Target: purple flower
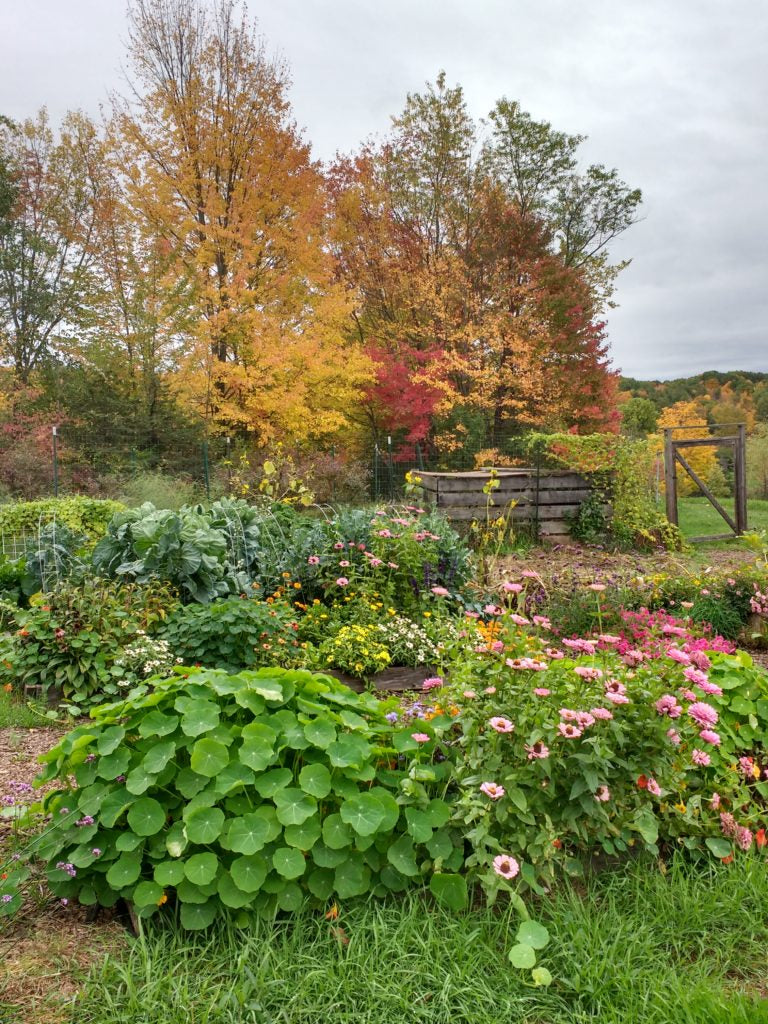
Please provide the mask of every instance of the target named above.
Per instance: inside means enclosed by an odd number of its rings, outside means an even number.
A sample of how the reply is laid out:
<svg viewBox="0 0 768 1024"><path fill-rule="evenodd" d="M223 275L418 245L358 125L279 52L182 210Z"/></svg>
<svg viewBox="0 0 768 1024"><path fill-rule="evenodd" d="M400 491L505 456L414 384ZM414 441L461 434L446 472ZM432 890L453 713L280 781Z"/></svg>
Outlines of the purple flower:
<svg viewBox="0 0 768 1024"><path fill-rule="evenodd" d="M386 720L391 724L397 722L399 717L397 712L392 711L385 715Z"/></svg>

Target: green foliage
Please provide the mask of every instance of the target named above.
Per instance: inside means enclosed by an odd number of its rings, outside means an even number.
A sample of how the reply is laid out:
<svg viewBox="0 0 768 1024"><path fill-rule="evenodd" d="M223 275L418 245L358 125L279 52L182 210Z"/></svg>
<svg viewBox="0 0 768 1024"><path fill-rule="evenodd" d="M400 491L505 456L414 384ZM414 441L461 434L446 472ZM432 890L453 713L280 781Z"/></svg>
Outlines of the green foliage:
<svg viewBox="0 0 768 1024"><path fill-rule="evenodd" d="M296 635L295 611L284 601L263 602L239 597L219 600L209 605L189 605L179 609L167 619L161 634L175 655L187 664L223 669L234 672L266 665L299 663L303 653Z"/></svg>
<svg viewBox="0 0 768 1024"><path fill-rule="evenodd" d="M184 505L192 505L204 496L199 485L192 482L186 477L175 476L157 471L143 471L126 478L115 485L115 490L124 506L134 507L149 503L158 508L175 510Z"/></svg>
<svg viewBox="0 0 768 1024"><path fill-rule="evenodd" d="M610 524L611 535L618 544L628 547L664 546L679 551L683 542L679 530L670 524L657 505L655 497L655 478L657 450L653 441L631 439L610 434L575 435L571 434L531 434L527 440L528 452L554 460L557 464L587 475L592 481L598 500L610 503L612 510Z"/></svg>
<svg viewBox="0 0 768 1024"><path fill-rule="evenodd" d="M0 554L0 600L9 601L14 604L22 603L24 597L22 589L22 585L25 569L25 558L12 559Z"/></svg>
<svg viewBox="0 0 768 1024"><path fill-rule="evenodd" d="M41 591L46 593L67 581L71 582L81 578L87 573L87 564L81 555L85 542L85 537L76 533L56 521L52 521L41 528L27 547L24 569L21 584L23 594L28 597Z"/></svg>
<svg viewBox="0 0 768 1024"><path fill-rule="evenodd" d="M201 507L183 507L176 512L157 509L149 504L117 514L110 523L106 535L94 550L93 561L95 569L109 577L142 583L159 580L169 583L177 589L184 599L203 603L247 589L247 580L229 563L227 539L221 530L215 529Z"/></svg>
<svg viewBox="0 0 768 1024"><path fill-rule="evenodd" d="M39 528L53 522L66 527L74 533L83 535L88 541L94 541L103 536L111 519L125 507L119 502L78 496L22 502L11 502L0 506L0 532L10 535L29 534L37 532Z"/></svg>
<svg viewBox="0 0 768 1024"><path fill-rule="evenodd" d="M408 732L392 734L381 703L368 694L357 695L331 678L300 671L272 669L230 675L216 670L198 671L136 688L125 701L93 711L93 721L75 729L42 759L47 764L40 781L59 780L60 788L44 796L43 809L53 817L35 852L48 862L47 878L55 895L110 906L121 897L131 901L142 918L153 915L168 900L177 902L182 927L193 930L208 927L218 916L246 908L270 915L279 909L297 910L306 897L318 901L400 890L438 870L459 868L464 857L455 832L448 826L449 808L426 787L444 785L449 763L418 765L396 768L395 749L419 748Z"/></svg>
<svg viewBox="0 0 768 1024"><path fill-rule="evenodd" d="M115 587L101 581L86 579L77 587L63 586L55 589L27 610L19 610L15 618L19 628L11 637L4 653L2 678L16 687L32 686L41 688L42 692L59 691L73 714L81 713L93 704L116 696L136 679L119 660L124 648L135 640L142 630L154 623L173 607L174 600L166 588Z"/></svg>

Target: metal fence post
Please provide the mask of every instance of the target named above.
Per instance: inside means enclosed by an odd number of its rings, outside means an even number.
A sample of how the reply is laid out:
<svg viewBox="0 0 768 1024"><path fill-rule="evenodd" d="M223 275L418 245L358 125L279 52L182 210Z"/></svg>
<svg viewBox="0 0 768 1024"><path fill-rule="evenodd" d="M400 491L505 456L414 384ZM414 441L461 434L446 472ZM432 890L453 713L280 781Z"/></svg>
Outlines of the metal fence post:
<svg viewBox="0 0 768 1024"><path fill-rule="evenodd" d="M204 474L204 479L207 499L210 500L210 484L209 463L208 442L206 439L202 445L203 470Z"/></svg>
<svg viewBox="0 0 768 1024"><path fill-rule="evenodd" d="M58 497L59 483L58 461L57 438L57 426L52 426L52 447L53 469L53 483L54 497Z"/></svg>

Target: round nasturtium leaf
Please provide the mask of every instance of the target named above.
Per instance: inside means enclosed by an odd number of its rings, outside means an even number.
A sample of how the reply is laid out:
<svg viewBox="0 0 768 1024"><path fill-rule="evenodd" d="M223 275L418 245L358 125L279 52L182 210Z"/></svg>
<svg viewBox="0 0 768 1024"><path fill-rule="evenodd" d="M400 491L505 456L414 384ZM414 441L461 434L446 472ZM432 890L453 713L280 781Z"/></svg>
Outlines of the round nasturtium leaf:
<svg viewBox="0 0 768 1024"><path fill-rule="evenodd" d="M516 936L518 943L526 944L537 950L543 949L549 941L550 937L549 933L546 927L535 921L531 920L526 920L521 923Z"/></svg>
<svg viewBox="0 0 768 1024"><path fill-rule="evenodd" d="M191 842L201 844L208 844L213 842L220 836L225 817L223 811L216 807L202 807L191 812L186 819L186 835Z"/></svg>
<svg viewBox="0 0 768 1024"><path fill-rule="evenodd" d="M338 896L343 899L361 895L369 890L371 879L370 870L363 860L361 855L351 856L335 869L334 878L334 889Z"/></svg>
<svg viewBox="0 0 768 1024"><path fill-rule="evenodd" d="M220 713L218 705L210 701L204 700L196 700L187 705L181 719L181 728L186 736L198 736L216 727L219 722Z"/></svg>
<svg viewBox="0 0 768 1024"><path fill-rule="evenodd" d="M303 731L306 738L310 743L319 748L325 750L336 740L336 730L333 724L329 719L317 718L316 719L304 725Z"/></svg>
<svg viewBox="0 0 768 1024"><path fill-rule="evenodd" d="M302 790L315 798L322 799L330 793L332 787L331 776L327 766L320 764L310 764L304 766L299 773L298 781Z"/></svg>
<svg viewBox="0 0 768 1024"><path fill-rule="evenodd" d="M146 880L139 883L133 891L132 898L137 907L144 907L158 904L163 895L163 890L161 886L155 882Z"/></svg>
<svg viewBox="0 0 768 1024"><path fill-rule="evenodd" d="M318 899L325 900L329 898L333 892L334 882L334 875L333 871L323 868L317 868L307 877L307 886L310 892Z"/></svg>
<svg viewBox="0 0 768 1024"><path fill-rule="evenodd" d="M528 944L522 943L518 943L511 948L509 952L508 957L513 966L520 969L529 969L534 967L536 962L536 956L534 948Z"/></svg>
<svg viewBox="0 0 768 1024"><path fill-rule="evenodd" d="M254 787L259 794L265 798L271 798L280 790L285 788L293 780L293 774L291 770L287 768L277 768L266 772L255 779Z"/></svg>
<svg viewBox="0 0 768 1024"><path fill-rule="evenodd" d="M317 803L313 798L303 793L300 789L291 787L279 790L274 797L278 821L284 825L300 824L317 812Z"/></svg>
<svg viewBox="0 0 768 1024"><path fill-rule="evenodd" d="M166 835L165 840L166 849L171 857L177 858L181 856L188 845L183 822L177 821L171 826Z"/></svg>
<svg viewBox="0 0 768 1024"><path fill-rule="evenodd" d="M454 911L463 910L468 904L468 893L466 879L462 875L446 873L436 873L430 880L430 889L437 900L445 906Z"/></svg>
<svg viewBox="0 0 768 1024"><path fill-rule="evenodd" d="M191 769L200 775L211 778L217 775L229 762L229 751L223 743L209 738L204 738L199 740L193 745L190 760Z"/></svg>
<svg viewBox="0 0 768 1024"><path fill-rule="evenodd" d="M228 846L234 852L250 855L255 853L262 849L269 840L271 830L267 819L262 815L252 813L231 820L228 835Z"/></svg>
<svg viewBox="0 0 768 1024"><path fill-rule="evenodd" d="M415 859L415 852L412 840L409 836L403 835L387 849L387 858L394 868L402 874L408 876L414 876L419 873L419 869Z"/></svg>
<svg viewBox="0 0 768 1024"><path fill-rule="evenodd" d="M543 967L533 968L531 976L535 986L540 987L547 987L552 983L553 977L549 970Z"/></svg>
<svg viewBox="0 0 768 1024"><path fill-rule="evenodd" d="M286 826L283 833L286 844L304 851L310 850L319 839L321 835L321 827L317 816L313 816L299 825L292 825Z"/></svg>
<svg viewBox="0 0 768 1024"><path fill-rule="evenodd" d="M114 780L117 776L126 774L128 768L131 760L131 751L125 747L119 747L110 754L99 758L97 764L97 774L102 778L108 780Z"/></svg>
<svg viewBox="0 0 768 1024"><path fill-rule="evenodd" d="M353 734L349 734L330 744L327 751L330 762L334 767L362 766L371 756L372 749L365 739Z"/></svg>
<svg viewBox="0 0 768 1024"><path fill-rule="evenodd" d="M187 879L195 885L200 886L206 885L215 878L219 863L216 855L208 852L191 855L184 863L184 873Z"/></svg>
<svg viewBox="0 0 768 1024"><path fill-rule="evenodd" d="M149 797L143 797L135 801L128 811L127 818L128 825L135 834L142 836L148 836L156 834L164 826L166 819L166 812L158 801Z"/></svg>
<svg viewBox="0 0 768 1024"><path fill-rule="evenodd" d="M432 838L433 830L428 813L409 806L405 811L407 824L407 831L413 838L415 842L422 844L427 842Z"/></svg>
<svg viewBox="0 0 768 1024"><path fill-rule="evenodd" d="M144 841L143 837L137 835L132 832L122 832L117 837L115 841L115 847L118 851L123 852L134 850Z"/></svg>
<svg viewBox="0 0 768 1024"><path fill-rule="evenodd" d="M295 912L300 909L304 901L304 895L299 885L294 883L290 883L277 895L277 904L280 909L289 912Z"/></svg>
<svg viewBox="0 0 768 1024"><path fill-rule="evenodd" d="M233 861L230 867L230 874L236 886L242 891L248 893L253 893L260 889L267 875L268 866L264 857L259 854L248 856L242 856Z"/></svg>
<svg viewBox="0 0 768 1024"><path fill-rule="evenodd" d="M283 877L289 879L293 879L299 877L304 873L306 865L305 859L301 850L291 847L280 847L273 852L272 859L272 863L275 870Z"/></svg>
<svg viewBox="0 0 768 1024"><path fill-rule="evenodd" d="M154 880L161 886L174 886L179 884L185 876L183 862L179 860L166 860L155 865L154 872Z"/></svg>
<svg viewBox="0 0 768 1024"><path fill-rule="evenodd" d="M135 882L141 873L141 865L142 861L141 854L136 852L124 854L111 865L106 875L107 882L114 889L119 890Z"/></svg>
<svg viewBox="0 0 768 1024"><path fill-rule="evenodd" d="M125 789L130 793L134 795L141 795L156 782L156 776L148 772L142 763L129 772L126 778Z"/></svg>
<svg viewBox="0 0 768 1024"><path fill-rule="evenodd" d="M148 751L143 760L142 765L146 772L155 774L161 772L176 753L176 744L172 739L161 743L157 743Z"/></svg>
<svg viewBox="0 0 768 1024"><path fill-rule="evenodd" d="M189 930L199 930L208 927L215 919L218 907L216 900L208 900L207 902L198 904L181 903L180 912L180 920L183 927Z"/></svg>
<svg viewBox="0 0 768 1024"><path fill-rule="evenodd" d="M382 823L384 816L384 809L375 796L369 793L363 792L351 799L343 802L340 808L340 815L343 821L352 827L356 833L362 836L368 836L374 834Z"/></svg>
<svg viewBox="0 0 768 1024"><path fill-rule="evenodd" d="M378 827L378 831L392 831L395 827L400 817L401 809L394 797L389 791L380 786L375 786L367 792L371 798L375 799L382 811L383 817L381 822Z"/></svg>
<svg viewBox="0 0 768 1024"><path fill-rule="evenodd" d="M339 850L351 846L353 835L351 828L343 822L339 814L335 812L324 819L322 829L324 843L330 850Z"/></svg>
<svg viewBox="0 0 768 1024"><path fill-rule="evenodd" d="M154 708L153 710L143 717L138 727L138 731L141 736L145 738L152 736L164 736L174 732L178 725L179 721L179 717L175 715L167 715Z"/></svg>
<svg viewBox="0 0 768 1024"><path fill-rule="evenodd" d="M220 877L218 881L218 895L224 905L234 909L240 909L250 904L254 895L250 892L246 892L237 886L228 872L224 872Z"/></svg>
<svg viewBox="0 0 768 1024"><path fill-rule="evenodd" d="M125 729L121 726L112 726L103 730L98 739L97 744L97 750L100 755L109 755L119 746L125 736Z"/></svg>

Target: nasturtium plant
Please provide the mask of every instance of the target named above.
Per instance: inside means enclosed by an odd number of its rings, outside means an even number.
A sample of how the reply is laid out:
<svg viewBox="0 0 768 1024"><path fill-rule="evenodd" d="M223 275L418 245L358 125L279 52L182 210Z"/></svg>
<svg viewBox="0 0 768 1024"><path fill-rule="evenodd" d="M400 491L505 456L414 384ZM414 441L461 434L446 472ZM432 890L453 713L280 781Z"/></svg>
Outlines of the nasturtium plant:
<svg viewBox="0 0 768 1024"><path fill-rule="evenodd" d="M148 917L167 903L178 903L180 923L189 930L207 927L221 913L248 909L264 913L297 909L306 898L317 901L398 890L433 879L432 892L450 907L467 903L466 885L457 873L463 865L463 840L450 823L450 809L442 796L451 772L442 736L451 726L450 718L437 717L429 723L429 740L410 758L397 760L409 730L389 724L386 706L369 694L357 694L332 678L302 670L264 669L231 675L222 670L179 670L174 677L138 687L122 702L94 709L91 721L71 731L44 759L43 784L58 780L61 787L45 796L41 805L52 821L36 852L46 860L49 884L56 895L110 906L122 897L133 904L139 916Z"/></svg>

